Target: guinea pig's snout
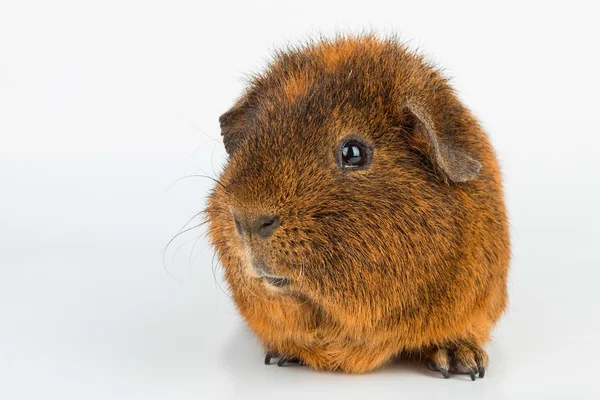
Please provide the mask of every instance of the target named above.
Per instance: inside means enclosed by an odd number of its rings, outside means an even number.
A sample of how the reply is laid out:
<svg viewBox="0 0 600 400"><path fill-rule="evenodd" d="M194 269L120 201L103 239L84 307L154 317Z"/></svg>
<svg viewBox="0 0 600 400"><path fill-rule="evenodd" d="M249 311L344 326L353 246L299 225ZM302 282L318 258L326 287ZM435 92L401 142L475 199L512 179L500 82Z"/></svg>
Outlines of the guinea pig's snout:
<svg viewBox="0 0 600 400"><path fill-rule="evenodd" d="M243 236L246 235L256 236L265 239L271 236L280 225L281 222L279 217L275 215L261 215L257 217L247 216L234 212L233 217L236 229L239 234Z"/></svg>

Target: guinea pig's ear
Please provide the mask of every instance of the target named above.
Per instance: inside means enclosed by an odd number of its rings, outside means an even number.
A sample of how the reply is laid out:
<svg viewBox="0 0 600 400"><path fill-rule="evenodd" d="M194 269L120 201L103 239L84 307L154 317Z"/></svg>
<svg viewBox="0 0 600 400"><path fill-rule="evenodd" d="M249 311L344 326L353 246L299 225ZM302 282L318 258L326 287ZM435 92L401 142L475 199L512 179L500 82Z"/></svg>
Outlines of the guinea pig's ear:
<svg viewBox="0 0 600 400"><path fill-rule="evenodd" d="M222 137L225 148L228 154L231 155L242 141L244 137L244 128L247 118L247 114L249 107L248 97L244 94L234 105L231 109L221 115L219 119Z"/></svg>
<svg viewBox="0 0 600 400"><path fill-rule="evenodd" d="M449 179L455 182L466 182L476 177L479 173L481 166L480 162L474 159L464 152L453 143L451 139L436 129L434 123L430 117L423 109L416 105L409 103L405 105L403 110L409 124L419 142L426 142L427 150L431 157L433 163L446 174Z"/></svg>

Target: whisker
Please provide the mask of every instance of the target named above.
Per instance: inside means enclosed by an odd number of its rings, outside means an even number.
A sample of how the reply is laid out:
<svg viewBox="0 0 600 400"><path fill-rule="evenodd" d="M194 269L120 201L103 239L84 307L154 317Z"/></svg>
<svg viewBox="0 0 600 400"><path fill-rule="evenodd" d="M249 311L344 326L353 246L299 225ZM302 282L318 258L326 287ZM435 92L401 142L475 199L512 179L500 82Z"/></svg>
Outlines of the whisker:
<svg viewBox="0 0 600 400"><path fill-rule="evenodd" d="M178 252L183 248L190 243L195 240L197 241L199 239L194 239L194 238L185 242L176 249L172 256L171 261L171 265L174 265L175 263L175 258ZM192 269L188 268L188 278ZM181 281L180 279L180 283L182 283L185 281ZM164 256L163 258L163 265L164 263ZM163 266L166 268L166 265Z"/></svg>
<svg viewBox="0 0 600 400"><path fill-rule="evenodd" d="M199 215L205 211L201 211L194 215L179 231L167 244L165 247L165 251L166 251L170 244L179 236L193 229L195 229L207 223L209 221L204 221L192 227L185 229L184 228L195 218Z"/></svg>
<svg viewBox="0 0 600 400"><path fill-rule="evenodd" d="M195 177L210 179L211 180L222 187L224 189L226 189L226 186L225 186L220 182L216 179L208 175L198 174L192 174L177 179L167 187L163 193L167 192L171 187L180 181L184 179Z"/></svg>
<svg viewBox="0 0 600 400"><path fill-rule="evenodd" d="M211 154L211 168L214 176L218 175L217 174L214 168L214 155L216 148L216 143L213 147Z"/></svg>
<svg viewBox="0 0 600 400"><path fill-rule="evenodd" d="M226 292L218 282L217 278L216 277L216 270L215 263L216 253L214 253L213 256L211 264L212 264L211 268L213 276L214 281L216 286L217 287L228 297L233 300L232 296L228 295L230 294Z"/></svg>
<svg viewBox="0 0 600 400"><path fill-rule="evenodd" d="M193 127L200 132L213 141L218 142L216 143L221 143L221 141L209 135L203 130L201 129L189 120L181 115L179 112L176 112L177 115ZM198 150L200 146L198 146L194 152Z"/></svg>
<svg viewBox="0 0 600 400"><path fill-rule="evenodd" d="M193 259L192 258L194 250L198 242L202 237L202 235L200 235L196 238L191 250L190 250L188 262L188 274L192 273L191 272L191 267Z"/></svg>
<svg viewBox="0 0 600 400"><path fill-rule="evenodd" d="M192 155L189 155L189 157L196 166L205 176L209 176L203 168L201 167L200 166L196 160Z"/></svg>
<svg viewBox="0 0 600 400"><path fill-rule="evenodd" d="M193 256L192 260L192 264L194 264L195 263L197 258L206 248L211 247L218 246L227 242L227 240L223 240L221 241L212 243L208 243L201 249L199 251L196 255Z"/></svg>
<svg viewBox="0 0 600 400"><path fill-rule="evenodd" d="M188 228L184 230L181 230L168 242L163 251L163 267L165 271L170 276L176 280L181 283L183 283L184 282L180 280L172 275L168 270L166 263L166 256L168 248L175 239L185 233L198 228L203 225L207 223L207 221L205 221L192 227ZM184 227L192 221L190 219L184 226ZM199 214L195 215L192 219L196 217ZM188 241L186 244L189 243Z"/></svg>

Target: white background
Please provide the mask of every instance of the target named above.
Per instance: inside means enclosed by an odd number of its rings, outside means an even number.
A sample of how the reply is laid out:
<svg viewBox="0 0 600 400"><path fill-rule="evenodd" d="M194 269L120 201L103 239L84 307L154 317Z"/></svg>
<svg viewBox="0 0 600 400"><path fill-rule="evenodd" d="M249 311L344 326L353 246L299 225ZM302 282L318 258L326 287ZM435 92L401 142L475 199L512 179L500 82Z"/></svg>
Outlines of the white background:
<svg viewBox="0 0 600 400"><path fill-rule="evenodd" d="M600 227L599 107L600 32L596 2L510 2L487 3L371 1L224 2L180 1L3 1L0 5L0 399L84 399L357 398L598 398L598 302ZM260 69L272 48L322 33L363 31L396 32L444 68L463 99L481 120L497 150L504 173L511 223L514 255L510 277L511 304L488 347L491 362L486 378L472 382L462 375L446 380L420 366L404 362L361 376L314 372L302 367L264 367L261 348L242 323L224 290L220 268L199 227L177 238L162 257L166 244L203 205L212 181L199 178L178 179L191 174L217 175L225 160L217 120L242 90L244 73Z"/></svg>

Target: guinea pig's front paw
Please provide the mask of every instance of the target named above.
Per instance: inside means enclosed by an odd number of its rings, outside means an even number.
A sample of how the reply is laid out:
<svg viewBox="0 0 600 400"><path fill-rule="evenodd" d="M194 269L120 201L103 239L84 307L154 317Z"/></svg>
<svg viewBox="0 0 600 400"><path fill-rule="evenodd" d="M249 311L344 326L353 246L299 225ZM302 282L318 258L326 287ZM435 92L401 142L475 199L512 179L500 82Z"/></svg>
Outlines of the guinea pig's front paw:
<svg viewBox="0 0 600 400"><path fill-rule="evenodd" d="M270 351L269 351L265 353L265 358L264 362L266 366L271 364L271 359L274 358L278 358L277 366L281 367L287 364L294 364L305 365L301 360L295 357L293 357L287 358L289 357L282 356L276 352Z"/></svg>
<svg viewBox="0 0 600 400"><path fill-rule="evenodd" d="M449 373L465 374L469 374L472 381L475 381L477 375L482 379L485 375L485 369L488 362L488 358L486 352L477 343L469 341L459 341L440 348L436 349L430 353L428 363L428 368L434 371L440 371L445 379L449 378Z"/></svg>

